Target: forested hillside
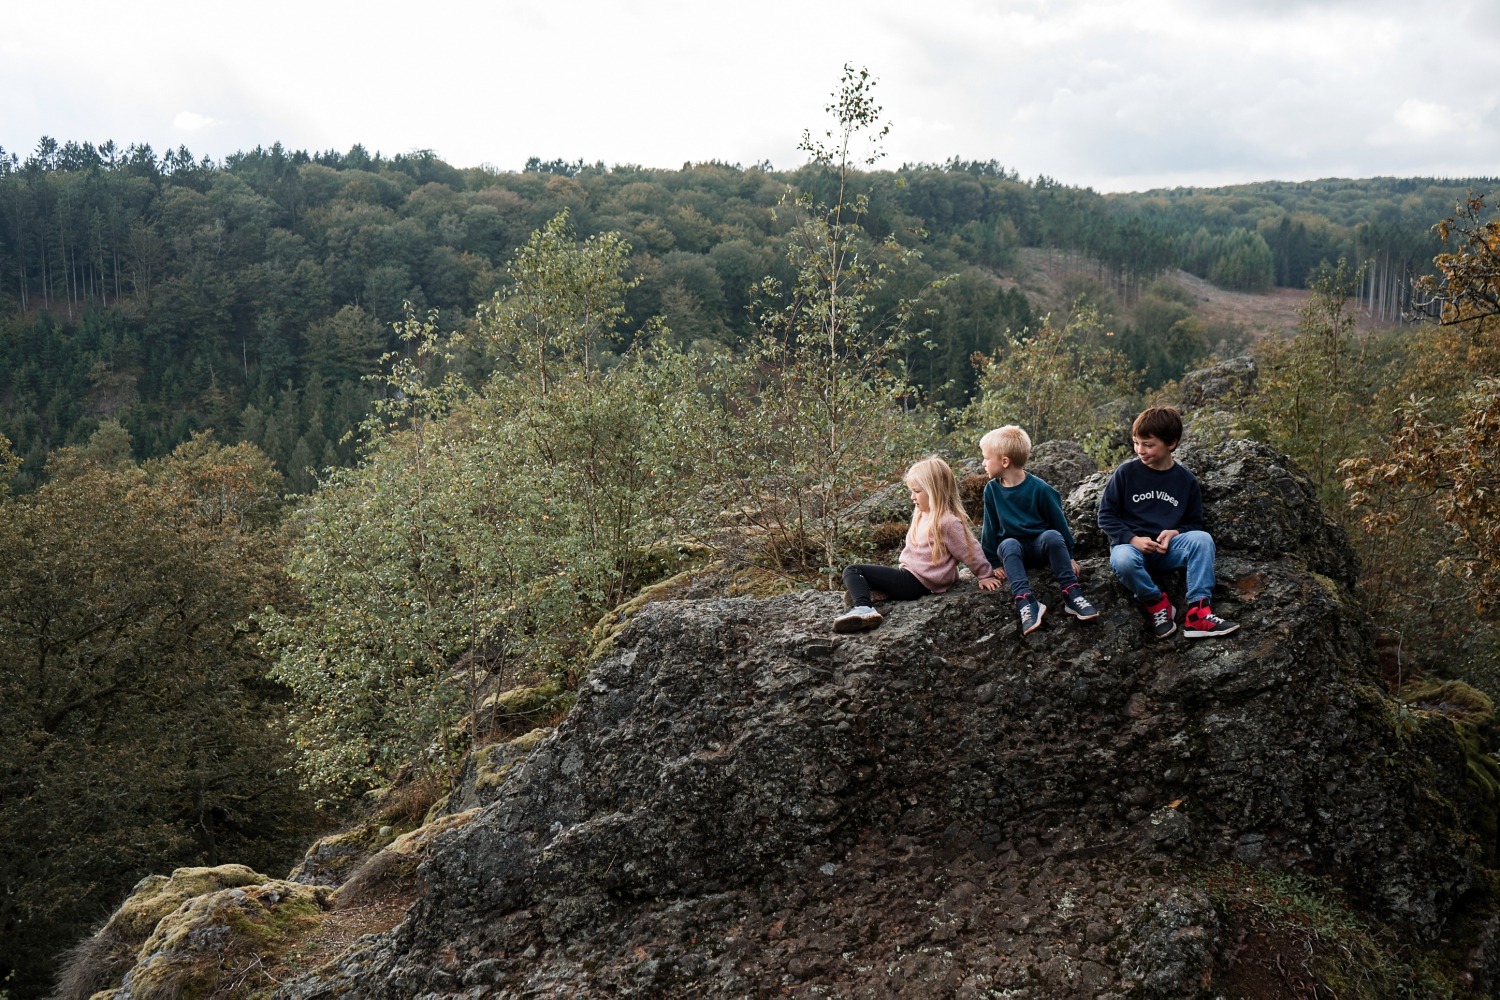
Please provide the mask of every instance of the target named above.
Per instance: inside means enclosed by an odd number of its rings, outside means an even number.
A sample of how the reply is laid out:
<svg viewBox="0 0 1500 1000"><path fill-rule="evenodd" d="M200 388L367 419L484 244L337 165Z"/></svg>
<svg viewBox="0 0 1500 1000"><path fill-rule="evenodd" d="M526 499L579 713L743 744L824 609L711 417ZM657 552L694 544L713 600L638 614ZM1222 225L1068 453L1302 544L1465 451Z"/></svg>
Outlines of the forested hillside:
<svg viewBox="0 0 1500 1000"><path fill-rule="evenodd" d="M0 548L10 558L0 595L0 835L7 843L0 900L0 998L44 996L61 958L145 874L233 860L282 869L324 818L375 802L374 830L414 825L452 789L473 750L568 709L575 690L626 621L654 596L763 596L834 585L846 561L895 555L907 509L872 518L881 490L922 453L968 458L982 429L1018 421L1040 442L1077 442L1080 460L1105 469L1125 453L1129 414L1148 400L1180 401L1194 390L1178 376L1219 351L1253 349L1237 391L1215 399L1189 433L1204 446L1250 437L1291 458L1362 559L1360 584L1395 691L1425 669L1496 689L1493 587L1500 577L1494 496L1500 224L1468 191L1494 182L1377 179L1106 196L979 162L873 169L849 148L875 127L866 74L847 73L838 100L843 145L803 141L810 162L795 171L701 162L676 171L533 160L521 173L455 168L426 153L383 156L256 149L214 164L178 151L43 141L28 158L0 154ZM1255 343L1231 320L1198 316L1173 267L1244 293L1305 284L1294 332ZM1028 296L1027 257L1071 261L1056 297ZM1398 331L1355 327L1356 311L1395 322L1417 302L1439 319Z"/></svg>
<svg viewBox="0 0 1500 1000"><path fill-rule="evenodd" d="M534 160L520 173L456 168L423 151L395 156L257 148L214 163L186 151L43 139L29 156L0 152L0 424L24 461L17 489L34 488L49 449L85 441L104 420L121 423L138 458L162 456L198 429L261 446L299 493L312 488L313 470L350 463L356 450L348 435L367 411L373 389L361 381L396 344L392 329L406 301L460 329L499 287L505 266L527 235L564 210L580 235L616 231L633 250L619 350L657 316L677 343L709 351L742 346L756 325L751 290L767 275L787 282L788 191L827 201L829 178L809 168L785 171L708 162L674 171ZM1394 321L1411 274L1426 272L1438 247L1429 228L1480 182L1391 179L1253 185L1104 196L1045 178L1023 180L997 164L954 161L866 173L858 179L869 200L863 227L877 240L893 235L923 257L875 292L877 311L889 312L924 288L925 348L906 358L913 381L948 406L966 401L978 385L971 354L995 351L1048 307L994 280L1013 271L1017 246L1072 250L1092 261L1099 279L1129 307L1162 269L1179 267L1231 289L1301 286L1320 261L1372 261L1360 294ZM1158 308L1141 320L1122 314L1119 344L1153 384L1181 372L1165 366L1158 346L1182 311ZM1205 356L1226 332L1196 329L1175 354Z"/></svg>

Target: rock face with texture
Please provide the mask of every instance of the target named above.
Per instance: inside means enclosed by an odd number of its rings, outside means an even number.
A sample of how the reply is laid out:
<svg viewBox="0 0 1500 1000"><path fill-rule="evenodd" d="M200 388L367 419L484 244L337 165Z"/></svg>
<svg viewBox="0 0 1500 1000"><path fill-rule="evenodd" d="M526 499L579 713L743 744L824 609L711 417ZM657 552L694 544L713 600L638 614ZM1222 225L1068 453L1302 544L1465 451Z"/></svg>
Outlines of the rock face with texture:
<svg viewBox="0 0 1500 1000"><path fill-rule="evenodd" d="M1140 612L1112 579L1088 503L1104 479L1086 480L1068 499L1098 620L1080 624L1054 609L1037 632L1020 639L1009 604L964 583L947 595L882 606L888 621L870 634L832 634L838 594L665 603L645 607L581 686L572 714L512 769L471 823L435 841L423 870L429 888L399 926L277 994L289 997L757 996L1030 997L1196 996L1214 981L1221 931L1213 904L1185 875L1196 864L1236 861L1257 870L1313 872L1341 884L1355 904L1419 942L1439 936L1476 876L1475 810L1457 736L1439 726L1416 741L1401 732L1365 653L1367 637L1345 594L1353 559L1292 468L1267 448L1235 442L1194 456L1220 542L1218 611L1244 627L1221 640L1152 639ZM1181 578L1163 582L1180 599Z"/></svg>
<svg viewBox="0 0 1500 1000"><path fill-rule="evenodd" d="M1097 470L1097 464L1077 443L1069 441L1045 441L1036 445L1026 467L1028 473L1036 475L1045 481L1065 497Z"/></svg>
<svg viewBox="0 0 1500 1000"><path fill-rule="evenodd" d="M1259 373L1254 359L1248 356L1234 358L1185 374L1180 382L1180 407L1185 411L1224 409L1233 409L1252 393Z"/></svg>

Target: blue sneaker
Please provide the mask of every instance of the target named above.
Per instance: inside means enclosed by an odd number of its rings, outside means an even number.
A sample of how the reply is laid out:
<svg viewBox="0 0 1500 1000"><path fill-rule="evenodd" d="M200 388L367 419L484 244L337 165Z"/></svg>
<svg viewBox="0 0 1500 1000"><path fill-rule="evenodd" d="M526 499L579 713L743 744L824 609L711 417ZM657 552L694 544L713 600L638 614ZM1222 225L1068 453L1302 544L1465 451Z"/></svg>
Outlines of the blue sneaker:
<svg viewBox="0 0 1500 1000"><path fill-rule="evenodd" d="M1021 635L1027 635L1039 628L1047 608L1029 595L1023 600L1019 600L1016 605L1020 621Z"/></svg>
<svg viewBox="0 0 1500 1000"><path fill-rule="evenodd" d="M1063 594L1063 607L1068 614L1081 621L1087 621L1099 617L1099 612L1083 595L1080 587L1074 587Z"/></svg>

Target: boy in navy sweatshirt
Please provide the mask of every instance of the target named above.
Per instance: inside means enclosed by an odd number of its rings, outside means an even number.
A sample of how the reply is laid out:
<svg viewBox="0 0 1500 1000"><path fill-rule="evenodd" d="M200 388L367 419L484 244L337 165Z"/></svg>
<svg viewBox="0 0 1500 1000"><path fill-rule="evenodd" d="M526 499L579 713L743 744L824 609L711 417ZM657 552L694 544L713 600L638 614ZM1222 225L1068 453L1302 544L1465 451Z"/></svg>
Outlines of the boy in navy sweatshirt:
<svg viewBox="0 0 1500 1000"><path fill-rule="evenodd" d="M1240 627L1213 614L1209 601L1214 583L1215 542L1204 528L1201 489L1195 475L1173 460L1183 432L1179 411L1169 405L1146 408L1132 424L1132 440L1136 456L1117 467L1102 494L1097 522L1111 543L1110 560L1113 571L1150 616L1155 638L1166 638L1176 630L1175 608L1151 576L1153 571L1185 568L1188 608L1184 620L1184 635L1191 639L1231 634Z"/></svg>

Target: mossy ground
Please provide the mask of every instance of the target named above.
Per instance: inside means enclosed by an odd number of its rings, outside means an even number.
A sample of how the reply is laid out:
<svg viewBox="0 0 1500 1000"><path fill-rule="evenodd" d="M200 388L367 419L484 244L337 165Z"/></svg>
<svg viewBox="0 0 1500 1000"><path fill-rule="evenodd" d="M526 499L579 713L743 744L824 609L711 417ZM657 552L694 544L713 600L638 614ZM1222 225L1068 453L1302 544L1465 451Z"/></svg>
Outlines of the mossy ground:
<svg viewBox="0 0 1500 1000"><path fill-rule="evenodd" d="M1298 874L1269 872L1233 862L1201 868L1193 877L1213 901L1223 923L1224 950L1213 986L1227 1000L1448 1000L1472 997L1462 966L1462 954L1449 953L1443 945L1421 951L1403 943L1395 932L1352 908L1341 892L1327 880Z"/></svg>

